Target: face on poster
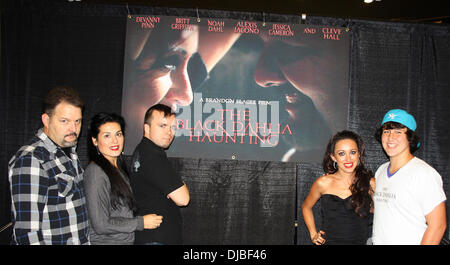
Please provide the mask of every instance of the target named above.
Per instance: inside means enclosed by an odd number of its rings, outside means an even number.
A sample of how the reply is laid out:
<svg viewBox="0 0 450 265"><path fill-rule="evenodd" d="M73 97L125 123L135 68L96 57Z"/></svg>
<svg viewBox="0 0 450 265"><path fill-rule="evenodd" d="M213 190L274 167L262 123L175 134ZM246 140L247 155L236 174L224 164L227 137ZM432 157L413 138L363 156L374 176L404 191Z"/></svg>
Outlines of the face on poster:
<svg viewBox="0 0 450 265"><path fill-rule="evenodd" d="M282 23L268 23L212 18L202 18L200 22L195 18L143 15L136 15L128 19L125 56L122 113L127 122L125 152L130 155L142 138L145 111L154 104L160 103L169 106L176 112L177 128L175 140L167 151L169 156L180 157L274 161L321 162L327 142L332 134L347 127L349 59L349 34L344 28Z"/></svg>

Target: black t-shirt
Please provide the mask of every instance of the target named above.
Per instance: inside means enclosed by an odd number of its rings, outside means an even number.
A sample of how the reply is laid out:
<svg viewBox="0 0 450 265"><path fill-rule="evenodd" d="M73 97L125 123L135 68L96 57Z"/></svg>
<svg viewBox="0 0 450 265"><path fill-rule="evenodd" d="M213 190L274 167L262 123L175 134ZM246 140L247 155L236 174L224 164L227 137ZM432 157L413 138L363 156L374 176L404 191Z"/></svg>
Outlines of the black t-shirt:
<svg viewBox="0 0 450 265"><path fill-rule="evenodd" d="M135 150L132 157L131 170L131 184L138 207L140 216L152 213L163 216L163 220L159 228L153 229L145 229L142 231L136 231L135 244L143 244L151 242L159 242L165 244L182 244L182 224L180 208L170 199L166 196L173 191L184 185L181 178L173 168L168 159L164 149L156 145L150 140L144 137Z"/></svg>

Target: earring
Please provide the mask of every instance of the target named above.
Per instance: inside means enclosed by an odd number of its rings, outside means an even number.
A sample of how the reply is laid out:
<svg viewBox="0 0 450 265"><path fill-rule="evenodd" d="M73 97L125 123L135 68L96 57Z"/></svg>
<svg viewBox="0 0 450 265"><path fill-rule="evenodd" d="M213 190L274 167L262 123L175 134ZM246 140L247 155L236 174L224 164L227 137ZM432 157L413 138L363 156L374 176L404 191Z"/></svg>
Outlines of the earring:
<svg viewBox="0 0 450 265"><path fill-rule="evenodd" d="M333 165L334 169L338 170L337 169L337 162L335 161L333 161Z"/></svg>

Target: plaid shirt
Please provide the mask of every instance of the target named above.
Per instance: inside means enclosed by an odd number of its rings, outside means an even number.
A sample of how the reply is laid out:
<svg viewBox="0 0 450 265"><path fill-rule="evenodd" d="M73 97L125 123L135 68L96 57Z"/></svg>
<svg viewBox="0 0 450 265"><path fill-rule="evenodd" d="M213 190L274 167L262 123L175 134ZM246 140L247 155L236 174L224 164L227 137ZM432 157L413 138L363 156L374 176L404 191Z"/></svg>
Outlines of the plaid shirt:
<svg viewBox="0 0 450 265"><path fill-rule="evenodd" d="M12 203L11 209L14 226L12 244L89 244L89 227L87 210L83 188L83 170L73 147L71 151L71 159L45 134L41 128L32 140L31 144L23 146L11 159L8 166L9 170L8 176L10 184Z"/></svg>

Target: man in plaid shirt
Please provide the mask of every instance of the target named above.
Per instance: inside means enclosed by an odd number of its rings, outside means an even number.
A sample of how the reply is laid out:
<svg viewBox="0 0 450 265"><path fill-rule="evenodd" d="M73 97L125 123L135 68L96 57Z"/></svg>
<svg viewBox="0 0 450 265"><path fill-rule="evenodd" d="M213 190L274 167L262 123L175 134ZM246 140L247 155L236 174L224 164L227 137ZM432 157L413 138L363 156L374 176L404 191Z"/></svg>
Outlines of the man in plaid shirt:
<svg viewBox="0 0 450 265"><path fill-rule="evenodd" d="M70 88L56 88L51 90L44 99L42 119L43 126L29 144L22 147L11 159L9 163L9 171L8 175L10 184L12 203L11 211L14 225L13 232L12 244L89 244L88 234L89 230L88 218L83 187L83 170L75 150L81 127L83 103L77 92Z"/></svg>

